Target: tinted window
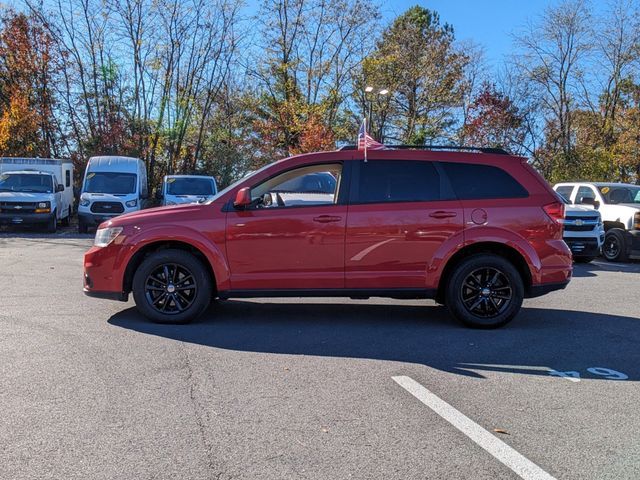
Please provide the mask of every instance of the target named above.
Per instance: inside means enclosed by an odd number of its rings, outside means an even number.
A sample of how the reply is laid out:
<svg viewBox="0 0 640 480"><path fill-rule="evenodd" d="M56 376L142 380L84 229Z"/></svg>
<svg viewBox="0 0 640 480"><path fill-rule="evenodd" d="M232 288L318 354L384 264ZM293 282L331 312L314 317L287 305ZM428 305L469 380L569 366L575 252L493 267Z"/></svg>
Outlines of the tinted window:
<svg viewBox="0 0 640 480"><path fill-rule="evenodd" d="M574 187L572 186L561 186L556 188L556 192L562 196L568 201L570 201L572 192Z"/></svg>
<svg viewBox="0 0 640 480"><path fill-rule="evenodd" d="M87 174L84 191L90 193L128 194L136 192L136 175L128 173L104 172L91 172Z"/></svg>
<svg viewBox="0 0 640 480"><path fill-rule="evenodd" d="M187 177L179 178L174 177L167 179L167 193L171 195L212 195L216 192L214 190L214 185L211 179L203 178L191 178Z"/></svg>
<svg viewBox="0 0 640 480"><path fill-rule="evenodd" d="M440 178L432 162L399 160L391 161L383 161L371 160L360 164L359 178L354 200L355 203L374 203L420 201L431 201L440 199Z"/></svg>
<svg viewBox="0 0 640 480"><path fill-rule="evenodd" d="M442 163L457 196L460 200L471 199L521 198L529 196L527 190L516 181L513 177L503 170L497 167L485 165L457 163Z"/></svg>
<svg viewBox="0 0 640 480"><path fill-rule="evenodd" d="M626 186L605 186L599 187L599 189L604 198L606 203L614 204L627 203L631 203L640 204L640 187L629 186L625 185Z"/></svg>

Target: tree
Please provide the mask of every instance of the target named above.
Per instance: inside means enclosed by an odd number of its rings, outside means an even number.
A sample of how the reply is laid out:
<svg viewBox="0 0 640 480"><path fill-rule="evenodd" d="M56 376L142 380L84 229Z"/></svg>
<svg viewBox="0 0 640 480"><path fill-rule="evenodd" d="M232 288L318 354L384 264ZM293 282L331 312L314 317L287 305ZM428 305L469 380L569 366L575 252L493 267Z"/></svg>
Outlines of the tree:
<svg viewBox="0 0 640 480"><path fill-rule="evenodd" d="M515 153L519 153L525 137L525 131L523 127L524 121L518 110L509 97L496 90L496 86L485 81L481 90L469 106L468 119L464 127L466 139L469 145L484 147L504 148Z"/></svg>
<svg viewBox="0 0 640 480"><path fill-rule="evenodd" d="M462 105L464 81L463 72L470 59L455 46L453 26L441 23L437 12L415 5L397 18L383 33L374 52L365 59L360 73L355 79L356 99L364 112L369 101L364 92L366 86L389 89L389 98L378 99L372 122L372 130L382 141L387 137L401 142L422 144L428 141L447 136L449 128L455 123L454 112Z"/></svg>

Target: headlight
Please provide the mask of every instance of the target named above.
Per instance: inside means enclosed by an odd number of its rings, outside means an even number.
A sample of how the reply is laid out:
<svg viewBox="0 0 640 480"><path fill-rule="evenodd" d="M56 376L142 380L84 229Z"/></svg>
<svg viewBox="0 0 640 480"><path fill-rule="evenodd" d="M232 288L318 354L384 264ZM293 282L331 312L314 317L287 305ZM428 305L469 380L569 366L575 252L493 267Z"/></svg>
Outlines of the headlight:
<svg viewBox="0 0 640 480"><path fill-rule="evenodd" d="M132 208L137 206L137 199L132 200L125 202L126 206Z"/></svg>
<svg viewBox="0 0 640 480"><path fill-rule="evenodd" d="M39 202L35 210L35 213L50 213L51 209L50 204L50 202L46 201L48 202Z"/></svg>
<svg viewBox="0 0 640 480"><path fill-rule="evenodd" d="M97 230L94 242L94 246L99 247L105 247L108 245L116 238L120 235L123 229L122 227L110 227Z"/></svg>
<svg viewBox="0 0 640 480"><path fill-rule="evenodd" d="M86 207L89 206L90 202L90 200L85 198L81 198L80 202L80 206Z"/></svg>

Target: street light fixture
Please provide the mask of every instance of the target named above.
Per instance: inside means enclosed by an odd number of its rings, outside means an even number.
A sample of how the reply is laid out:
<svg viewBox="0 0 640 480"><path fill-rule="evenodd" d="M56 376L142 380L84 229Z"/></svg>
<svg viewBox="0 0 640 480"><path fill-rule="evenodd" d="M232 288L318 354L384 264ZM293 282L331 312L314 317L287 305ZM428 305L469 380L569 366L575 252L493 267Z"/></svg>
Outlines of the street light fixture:
<svg viewBox="0 0 640 480"><path fill-rule="evenodd" d="M372 95L366 95L374 92L374 87L370 86L366 86L364 89L365 95L364 94L365 103L365 107L369 108L365 108L365 112L367 119L367 124L370 128L371 124L371 121L373 113L373 100ZM376 96L385 96L389 94L389 90L385 88L378 90Z"/></svg>

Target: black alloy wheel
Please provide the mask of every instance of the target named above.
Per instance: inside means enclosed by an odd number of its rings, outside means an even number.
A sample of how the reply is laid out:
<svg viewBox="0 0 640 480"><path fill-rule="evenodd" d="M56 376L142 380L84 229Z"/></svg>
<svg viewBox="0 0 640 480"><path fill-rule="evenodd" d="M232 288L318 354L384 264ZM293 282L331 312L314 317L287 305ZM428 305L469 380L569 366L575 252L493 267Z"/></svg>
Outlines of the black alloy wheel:
<svg viewBox="0 0 640 480"><path fill-rule="evenodd" d="M613 229L606 232L605 240L602 249L603 256L609 261L616 262L622 262L628 260L628 255L626 251L626 243L624 233L624 231L620 229Z"/></svg>
<svg viewBox="0 0 640 480"><path fill-rule="evenodd" d="M148 255L137 268L133 278L132 291L138 310L149 319L159 323L188 323L202 314L210 304L214 287L213 279L203 260L184 250L172 249L161 249Z"/></svg>
<svg viewBox="0 0 640 480"><path fill-rule="evenodd" d="M503 272L493 267L483 267L472 272L466 277L461 287L461 295L462 301L466 309L473 314L485 318L490 318L498 316L507 309L511 300L513 293L509 280Z"/></svg>
<svg viewBox="0 0 640 480"><path fill-rule="evenodd" d="M174 315L182 312L190 308L195 300L197 293L197 283L192 273L185 266L173 263L158 265L147 277L145 284L145 296L151 307L160 313L170 315Z"/></svg>

